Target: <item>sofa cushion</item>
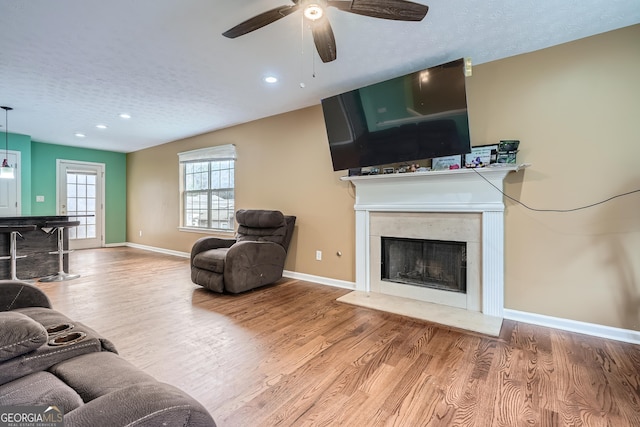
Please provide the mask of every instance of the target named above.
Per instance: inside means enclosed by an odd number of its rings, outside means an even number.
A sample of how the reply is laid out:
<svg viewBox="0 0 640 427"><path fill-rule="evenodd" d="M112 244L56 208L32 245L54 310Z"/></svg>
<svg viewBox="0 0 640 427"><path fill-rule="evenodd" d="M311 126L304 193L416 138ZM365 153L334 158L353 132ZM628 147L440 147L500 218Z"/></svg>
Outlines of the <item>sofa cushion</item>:
<svg viewBox="0 0 640 427"><path fill-rule="evenodd" d="M149 383L157 382L154 378L113 353L104 352L85 354L59 363L49 368L51 372L78 392L84 401L88 402L101 396L126 387L132 384Z"/></svg>
<svg viewBox="0 0 640 427"><path fill-rule="evenodd" d="M154 382L132 383L123 388L95 399L65 415L63 424L67 427L105 426L154 427L162 426L205 427L216 427L215 423L211 416L203 406L194 399L180 390L166 383Z"/></svg>
<svg viewBox="0 0 640 427"><path fill-rule="evenodd" d="M17 312L0 312L0 361L5 361L32 351L40 347L47 342L48 335L46 329L39 323L25 315Z"/></svg>
<svg viewBox="0 0 640 427"><path fill-rule="evenodd" d="M225 257L229 249L227 248L219 248L217 249L211 249L200 253L193 257L193 266L197 267L201 269L218 273L222 274L224 270Z"/></svg>
<svg viewBox="0 0 640 427"><path fill-rule="evenodd" d="M5 384L0 387L0 406L24 406L39 405L46 406L55 405L65 413L67 413L83 405L81 397L70 387L49 372L41 371L20 378Z"/></svg>

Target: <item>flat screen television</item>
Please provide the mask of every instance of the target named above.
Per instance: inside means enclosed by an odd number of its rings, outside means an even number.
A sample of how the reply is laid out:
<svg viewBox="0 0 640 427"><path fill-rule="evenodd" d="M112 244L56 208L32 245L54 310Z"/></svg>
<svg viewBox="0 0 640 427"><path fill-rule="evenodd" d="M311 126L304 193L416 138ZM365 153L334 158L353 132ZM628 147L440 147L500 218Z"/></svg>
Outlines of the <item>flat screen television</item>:
<svg viewBox="0 0 640 427"><path fill-rule="evenodd" d="M465 86L464 59L454 61L418 71L321 100L334 171L406 162L467 153L471 151Z"/></svg>

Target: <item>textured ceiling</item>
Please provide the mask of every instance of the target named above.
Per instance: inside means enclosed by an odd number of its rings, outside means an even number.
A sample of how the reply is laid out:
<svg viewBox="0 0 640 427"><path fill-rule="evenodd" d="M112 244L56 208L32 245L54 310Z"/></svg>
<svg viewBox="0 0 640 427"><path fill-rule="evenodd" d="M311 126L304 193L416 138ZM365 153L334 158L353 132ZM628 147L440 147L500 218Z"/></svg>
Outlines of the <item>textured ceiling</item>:
<svg viewBox="0 0 640 427"><path fill-rule="evenodd" d="M237 39L226 39L221 33L250 17L274 7L289 4L288 0L23 0L0 0L0 104L15 108L9 115L9 131L29 135L36 141L128 152L319 103L323 97L461 57L470 57L476 65L640 23L640 2L636 0L547 0L529 1L499 0L416 0L431 7L425 20L417 23L381 20L330 9L328 13L337 41L338 60L323 65L314 50L309 29L304 26L299 12ZM262 81L266 75L277 75L279 82L271 86ZM122 111L132 114L130 121L117 118ZM79 140L74 134L82 131L87 137ZM106 131L95 128L96 124L108 125Z"/></svg>

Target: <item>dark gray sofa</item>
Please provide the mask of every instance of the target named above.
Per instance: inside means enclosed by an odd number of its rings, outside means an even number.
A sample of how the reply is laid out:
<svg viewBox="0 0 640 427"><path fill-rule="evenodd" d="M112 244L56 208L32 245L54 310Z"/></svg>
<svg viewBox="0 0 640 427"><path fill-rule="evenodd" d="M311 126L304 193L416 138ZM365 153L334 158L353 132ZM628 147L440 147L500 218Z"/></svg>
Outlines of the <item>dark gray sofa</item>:
<svg viewBox="0 0 640 427"><path fill-rule="evenodd" d="M159 382L120 357L112 343L84 324L72 320L54 310L45 294L35 286L23 282L0 280L0 406L54 406L64 413L64 426L215 426L215 422L203 406L184 392L168 384Z"/></svg>
<svg viewBox="0 0 640 427"><path fill-rule="evenodd" d="M195 242L191 251L191 278L194 283L216 292L238 293L276 282L282 277L287 251L293 234L296 217L283 215L281 211L269 210L237 210L236 215L238 227L235 239L225 239L213 237L204 237Z"/></svg>

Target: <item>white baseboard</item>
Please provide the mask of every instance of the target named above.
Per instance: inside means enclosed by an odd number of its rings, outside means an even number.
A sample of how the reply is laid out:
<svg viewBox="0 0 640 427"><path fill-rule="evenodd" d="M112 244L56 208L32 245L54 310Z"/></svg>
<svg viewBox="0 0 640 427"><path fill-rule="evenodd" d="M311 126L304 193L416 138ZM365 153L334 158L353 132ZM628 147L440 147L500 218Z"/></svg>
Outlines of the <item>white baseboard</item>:
<svg viewBox="0 0 640 427"><path fill-rule="evenodd" d="M640 332L638 331L612 327L590 323L555 317L509 309L504 309L504 318L507 319L552 328L604 338L636 344L640 344Z"/></svg>
<svg viewBox="0 0 640 427"><path fill-rule="evenodd" d="M620 341L636 344L640 344L640 332L626 329L612 327L590 323L526 312L510 309L504 309L504 318L507 319L552 328ZM285 270L283 276L289 278L307 281L330 286L352 290L355 290L355 283L336 279ZM128 242L105 245L108 247L126 246L185 258L190 258L190 253L160 248Z"/></svg>
<svg viewBox="0 0 640 427"><path fill-rule="evenodd" d="M125 247L129 245L125 242L121 242L119 243L114 243L104 244L103 247L109 247L107 248L116 247Z"/></svg>
<svg viewBox="0 0 640 427"><path fill-rule="evenodd" d="M190 253L186 252L177 251L161 248L151 246L143 245L135 243L127 242L125 246L155 252L186 258L190 258Z"/></svg>
<svg viewBox="0 0 640 427"><path fill-rule="evenodd" d="M341 280L301 273L286 270L282 273L284 277L312 282L325 285L341 288L352 290L355 290L355 283Z"/></svg>

